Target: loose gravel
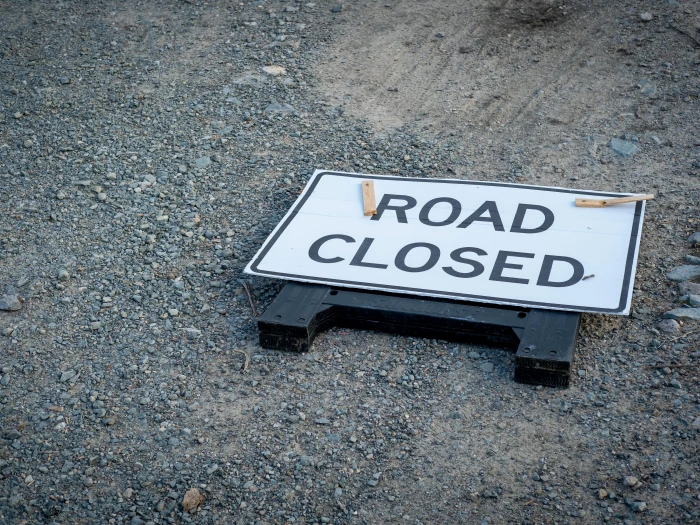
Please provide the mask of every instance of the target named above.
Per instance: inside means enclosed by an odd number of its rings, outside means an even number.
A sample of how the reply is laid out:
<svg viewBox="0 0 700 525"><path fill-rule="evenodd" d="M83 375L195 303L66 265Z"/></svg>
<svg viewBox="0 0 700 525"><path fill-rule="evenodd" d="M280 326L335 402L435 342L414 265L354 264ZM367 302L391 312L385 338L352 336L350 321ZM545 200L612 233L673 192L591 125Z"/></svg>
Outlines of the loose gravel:
<svg viewBox="0 0 700 525"><path fill-rule="evenodd" d="M700 430L699 349L683 314L661 321L662 312L678 307L675 286L663 276L698 250L683 242L642 257L635 311L630 319L586 315L581 331L577 370L569 391L513 384L513 360L507 351L340 328L323 333L307 355L260 349L246 285L257 311L264 311L283 283L245 276L244 266L295 199L315 168L415 176L462 176L477 163L468 143L451 133L431 134L406 126L382 134L324 99L313 70L324 62L338 23L349 24L348 6L328 1L105 2L5 2L0 10L0 523L216 524L351 523L692 523L700 519L697 440ZM698 214L684 200L663 211L683 221ZM497 175L478 170L480 177L522 182L522 168ZM682 296L695 297L694 282L680 282ZM656 20L632 13L650 27ZM654 210L660 229L664 215Z"/></svg>

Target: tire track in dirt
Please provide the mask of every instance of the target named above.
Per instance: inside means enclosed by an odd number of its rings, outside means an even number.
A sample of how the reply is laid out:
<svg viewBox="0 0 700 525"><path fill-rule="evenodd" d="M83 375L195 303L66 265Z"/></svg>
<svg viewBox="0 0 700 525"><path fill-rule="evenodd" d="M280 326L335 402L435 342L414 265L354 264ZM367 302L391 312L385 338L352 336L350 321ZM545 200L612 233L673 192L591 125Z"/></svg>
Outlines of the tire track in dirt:
<svg viewBox="0 0 700 525"><path fill-rule="evenodd" d="M339 40L333 46L333 54L340 59L322 65L317 69L322 89L338 104L345 104L350 112L369 121L379 130L387 130L409 122L417 122L420 126L453 129L469 125L488 128L493 125L522 127L522 132L528 133L532 124L527 121L548 104L562 116L553 118L567 124L579 116L580 108L567 104L565 93L576 90L586 75L585 69L595 64L581 60L584 54L602 57L606 55L599 42L591 40L598 19L571 15L573 19L562 18L560 30L555 34L536 26L531 17L522 23L521 3L487 1L427 3L412 1L399 2L390 9L376 6L366 9L362 16L363 23L354 25L351 37ZM358 51L357 42L365 44Z"/></svg>

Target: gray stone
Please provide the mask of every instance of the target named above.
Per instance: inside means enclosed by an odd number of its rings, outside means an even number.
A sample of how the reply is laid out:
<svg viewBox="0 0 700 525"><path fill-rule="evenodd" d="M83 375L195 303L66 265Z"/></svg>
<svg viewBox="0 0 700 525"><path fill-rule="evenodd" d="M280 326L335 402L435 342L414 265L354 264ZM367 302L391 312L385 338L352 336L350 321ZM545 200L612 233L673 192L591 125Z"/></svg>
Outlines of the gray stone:
<svg viewBox="0 0 700 525"><path fill-rule="evenodd" d="M494 371L494 364L490 362L484 362L479 365L479 367L483 372L490 373Z"/></svg>
<svg viewBox="0 0 700 525"><path fill-rule="evenodd" d="M331 12L334 13L341 13L343 9L343 5L341 4L334 6L331 8Z"/></svg>
<svg viewBox="0 0 700 525"><path fill-rule="evenodd" d="M647 12L644 12L640 14L640 20L644 22L648 22L652 20L653 19L653 15L651 13Z"/></svg>
<svg viewBox="0 0 700 525"><path fill-rule="evenodd" d="M60 382L65 382L75 378L79 375L78 374L75 370L69 370L64 372L63 372L60 377Z"/></svg>
<svg viewBox="0 0 700 525"><path fill-rule="evenodd" d="M202 169L208 167L211 163L211 158L208 156L204 156L195 160L195 166L198 168Z"/></svg>
<svg viewBox="0 0 700 525"><path fill-rule="evenodd" d="M667 312L663 314L663 319L672 319L695 320L700 320L700 308L679 308Z"/></svg>
<svg viewBox="0 0 700 525"><path fill-rule="evenodd" d="M296 112L296 109L292 106L288 104L284 103L271 103L265 108L264 113L268 114L273 113L289 114Z"/></svg>
<svg viewBox="0 0 700 525"><path fill-rule="evenodd" d="M637 484L638 480L639 479L634 476L626 476L623 481L626 486L631 487L635 486Z"/></svg>
<svg viewBox="0 0 700 525"><path fill-rule="evenodd" d="M700 295L700 284L689 282L681 282L678 284L679 290L680 295Z"/></svg>
<svg viewBox="0 0 700 525"><path fill-rule="evenodd" d="M694 294L687 294L689 295L684 295L679 298L680 303L689 305L692 307L700 307L700 295Z"/></svg>
<svg viewBox="0 0 700 525"><path fill-rule="evenodd" d="M0 310L5 311L17 311L21 309L22 305L17 296L15 295L6 295L1 297L0 298Z"/></svg>
<svg viewBox="0 0 700 525"><path fill-rule="evenodd" d="M673 270L667 274L667 278L673 281L680 282L687 281L696 277L700 276L700 266L694 265L683 265L673 269Z"/></svg>
<svg viewBox="0 0 700 525"><path fill-rule="evenodd" d="M650 80L646 78L642 78L638 83L639 88L641 93L650 97L656 96L657 91L657 85Z"/></svg>
<svg viewBox="0 0 700 525"><path fill-rule="evenodd" d="M616 153L625 158L630 157L637 153L640 149L638 146L631 142L616 138L615 138L610 141L610 146Z"/></svg>
<svg viewBox="0 0 700 525"><path fill-rule="evenodd" d="M314 460L313 456L310 456L306 455L304 456L300 456L299 461L299 463L303 466L309 466L313 465L314 461Z"/></svg>
<svg viewBox="0 0 700 525"><path fill-rule="evenodd" d="M625 501L633 512L641 512L645 511L647 507L647 503L643 501Z"/></svg>
<svg viewBox="0 0 700 525"><path fill-rule="evenodd" d="M474 351L472 351L468 353L468 357L471 359L480 359L480 357L481 357L479 353Z"/></svg>
<svg viewBox="0 0 700 525"><path fill-rule="evenodd" d="M688 243L692 245L700 244L700 232L693 232L695 233L691 234L687 240Z"/></svg>
<svg viewBox="0 0 700 525"><path fill-rule="evenodd" d="M685 255L685 261L690 264L695 265L700 265L700 257L698 257L690 255Z"/></svg>
<svg viewBox="0 0 700 525"><path fill-rule="evenodd" d="M672 319L665 319L657 324L658 329L665 333L674 334L680 332L680 325L676 320Z"/></svg>
<svg viewBox="0 0 700 525"><path fill-rule="evenodd" d="M319 418L315 420L315 423L321 425L328 425L330 422L330 420L326 418Z"/></svg>

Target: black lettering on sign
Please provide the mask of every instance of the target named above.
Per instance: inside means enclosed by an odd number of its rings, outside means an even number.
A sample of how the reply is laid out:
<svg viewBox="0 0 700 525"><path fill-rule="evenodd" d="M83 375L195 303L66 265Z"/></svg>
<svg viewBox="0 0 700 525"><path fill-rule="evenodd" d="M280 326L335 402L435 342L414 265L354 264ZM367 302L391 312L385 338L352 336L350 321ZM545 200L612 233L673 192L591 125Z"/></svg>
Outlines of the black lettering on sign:
<svg viewBox="0 0 700 525"><path fill-rule="evenodd" d="M377 213L371 217L371 220L376 221L380 220L385 210L392 210L396 212L397 219L399 223L408 223L405 211L416 206L417 202L414 197L402 195L384 194L377 208ZM389 204L393 200L402 200L406 203L400 206Z"/></svg>
<svg viewBox="0 0 700 525"><path fill-rule="evenodd" d="M487 255L487 252L479 248L469 247L455 249L450 255L451 259L457 262L471 265L473 269L468 272L460 272L450 267L443 267L443 270L449 275L460 278L468 278L480 276L484 271L484 267L480 262L463 257L462 254L471 252L481 256Z"/></svg>
<svg viewBox="0 0 700 525"><path fill-rule="evenodd" d="M519 264L512 264L507 262L508 257L533 258L536 256L530 253L513 252L507 251L499 251L490 276L488 279L494 281L507 282L519 284L528 284L529 280L520 278L508 277L502 275L504 269L522 270L523 266Z"/></svg>
<svg viewBox="0 0 700 525"><path fill-rule="evenodd" d="M420 222L429 226L443 226L451 224L456 221L461 213L461 204L455 199L447 197L440 197L428 201L422 208L419 215ZM452 211L446 219L442 221L434 221L430 220L429 215L430 212L435 205L442 202L448 203L452 207Z"/></svg>
<svg viewBox="0 0 700 525"><path fill-rule="evenodd" d="M553 212L544 206L529 204L519 204L511 227L510 232L515 233L538 233L543 232L550 228L554 221L554 216ZM528 210L535 210L541 212L545 218L543 222L538 228L522 228L525 215Z"/></svg>
<svg viewBox="0 0 700 525"><path fill-rule="evenodd" d="M395 266L402 271L411 272L422 272L430 269L439 261L440 251L438 247L429 243L419 242L417 243L412 243L402 248L397 254L395 260ZM405 260L409 252L415 248L419 248L420 247L428 248L430 251L430 257L426 263L419 267L410 267L406 265Z"/></svg>
<svg viewBox="0 0 700 525"><path fill-rule="evenodd" d="M495 201L485 201L481 206L461 223L456 228L466 228L476 221L485 222L491 222L493 225L495 230L503 232L504 231L503 223L501 218ZM482 216L487 212L488 212L488 216Z"/></svg>
<svg viewBox="0 0 700 525"><path fill-rule="evenodd" d="M308 254L313 261L321 263L336 263L344 260L342 257L326 258L320 256L319 251L322 245L328 241L334 239L339 239L344 241L347 243L354 243L356 240L349 236L340 234L335 234L322 237L313 243L310 248Z"/></svg>
<svg viewBox="0 0 700 525"><path fill-rule="evenodd" d="M582 278L584 274L584 267L578 260L568 257L563 256L545 255L537 283L538 286L559 287L566 287L578 283ZM574 271L572 277L563 282L554 282L550 280L551 273L553 264L556 260L571 265Z"/></svg>
<svg viewBox="0 0 700 525"><path fill-rule="evenodd" d="M365 238L362 243L349 265L356 266L373 268L386 269L389 265L377 263L365 262L363 260L374 240L374 238Z"/></svg>

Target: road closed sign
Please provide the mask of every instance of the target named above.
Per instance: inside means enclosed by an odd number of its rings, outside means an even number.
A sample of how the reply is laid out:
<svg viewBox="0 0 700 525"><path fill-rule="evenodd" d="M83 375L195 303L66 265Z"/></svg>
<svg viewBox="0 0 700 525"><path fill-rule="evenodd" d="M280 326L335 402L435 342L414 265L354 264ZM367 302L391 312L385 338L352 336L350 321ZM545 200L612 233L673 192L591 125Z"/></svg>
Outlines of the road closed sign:
<svg viewBox="0 0 700 525"><path fill-rule="evenodd" d="M249 274L343 287L560 310L628 315L629 311L645 205L644 201L597 208L575 206L575 198L604 199L629 195L502 183L439 179L424 179L317 171L290 210L267 239L245 270ZM364 216L362 181L373 181L377 213Z"/></svg>

